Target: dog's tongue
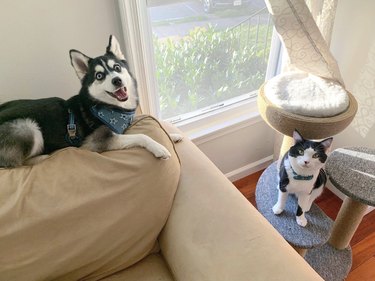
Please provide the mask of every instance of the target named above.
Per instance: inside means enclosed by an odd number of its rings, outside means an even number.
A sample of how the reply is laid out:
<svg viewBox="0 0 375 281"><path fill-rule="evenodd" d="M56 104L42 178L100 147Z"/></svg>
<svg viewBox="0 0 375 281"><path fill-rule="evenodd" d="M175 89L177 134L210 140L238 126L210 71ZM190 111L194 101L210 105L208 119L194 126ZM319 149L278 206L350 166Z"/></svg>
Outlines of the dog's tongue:
<svg viewBox="0 0 375 281"><path fill-rule="evenodd" d="M117 90L113 93L118 100L121 101L126 101L128 98L127 91L125 87L123 88L121 88Z"/></svg>

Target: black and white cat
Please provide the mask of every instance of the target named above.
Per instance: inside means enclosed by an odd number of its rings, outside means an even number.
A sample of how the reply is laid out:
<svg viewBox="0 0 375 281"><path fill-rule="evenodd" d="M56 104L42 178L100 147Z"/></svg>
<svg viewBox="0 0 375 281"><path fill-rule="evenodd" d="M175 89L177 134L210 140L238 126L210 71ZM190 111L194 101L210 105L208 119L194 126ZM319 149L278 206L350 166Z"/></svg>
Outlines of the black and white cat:
<svg viewBox="0 0 375 281"><path fill-rule="evenodd" d="M283 212L289 194L295 194L298 200L298 208L296 214L296 220L299 225L304 227L308 224L304 213L309 211L313 202L322 192L327 180L326 174L323 168L325 162L328 156L327 154L332 143L333 138L328 138L319 142L304 139L296 129L293 133L294 144L284 156L280 162L279 171L278 200L272 209L277 216Z"/></svg>

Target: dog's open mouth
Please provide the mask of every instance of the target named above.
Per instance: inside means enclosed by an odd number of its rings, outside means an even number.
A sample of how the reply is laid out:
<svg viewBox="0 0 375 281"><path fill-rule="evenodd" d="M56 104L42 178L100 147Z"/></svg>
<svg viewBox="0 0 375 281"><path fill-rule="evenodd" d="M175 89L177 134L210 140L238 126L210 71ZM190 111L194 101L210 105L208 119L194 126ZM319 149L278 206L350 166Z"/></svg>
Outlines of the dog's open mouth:
<svg viewBox="0 0 375 281"><path fill-rule="evenodd" d="M119 101L123 102L127 100L128 98L127 89L126 87L122 87L113 92L106 92L109 94L113 97L117 99Z"/></svg>

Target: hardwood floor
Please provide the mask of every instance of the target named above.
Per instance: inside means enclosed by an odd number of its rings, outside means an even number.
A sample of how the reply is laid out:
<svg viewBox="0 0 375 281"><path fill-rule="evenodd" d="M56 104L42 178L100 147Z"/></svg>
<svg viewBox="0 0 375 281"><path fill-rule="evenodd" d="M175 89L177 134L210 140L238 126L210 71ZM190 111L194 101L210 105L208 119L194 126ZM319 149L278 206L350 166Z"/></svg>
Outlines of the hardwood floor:
<svg viewBox="0 0 375 281"><path fill-rule="evenodd" d="M353 262L351 270L346 281L375 281L375 210L365 216L363 219L350 243L352 248ZM323 193L316 201L317 205L332 219L335 219L343 201L326 188ZM244 196L256 207L255 198L255 193L256 183L263 171L261 171L236 181L233 183Z"/></svg>

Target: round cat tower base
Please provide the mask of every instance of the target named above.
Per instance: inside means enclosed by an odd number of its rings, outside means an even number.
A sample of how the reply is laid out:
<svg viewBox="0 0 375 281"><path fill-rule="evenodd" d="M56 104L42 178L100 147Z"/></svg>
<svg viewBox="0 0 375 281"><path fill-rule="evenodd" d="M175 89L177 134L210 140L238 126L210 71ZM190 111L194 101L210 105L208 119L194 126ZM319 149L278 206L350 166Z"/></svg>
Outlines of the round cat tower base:
<svg viewBox="0 0 375 281"><path fill-rule="evenodd" d="M332 229L333 221L315 204L313 204L309 212L305 213L308 223L305 228L296 223L296 213L298 206L296 197L291 195L288 198L285 209L280 215L275 215L272 210L272 208L277 201L278 195L278 190L277 163L273 162L263 173L259 179L256 188L256 201L258 211L273 225L289 244L291 244L299 253L301 249L311 249L322 245L328 241Z"/></svg>
<svg viewBox="0 0 375 281"><path fill-rule="evenodd" d="M350 271L352 264L352 251L350 247L348 247L342 250L339 250L335 248L328 243L314 249L309 250L306 255L305 259L316 272L326 281L332 281L345 280Z"/></svg>
<svg viewBox="0 0 375 281"><path fill-rule="evenodd" d="M277 202L278 191L277 187L278 183L277 174L277 163L275 162L268 167L260 177L256 187L256 204L259 211L297 252L306 259L306 260L325 280L329 281L344 280L350 270L352 262L352 252L350 247L342 250L336 249L327 243L331 233L333 222L316 204L313 204L309 212L306 213L308 224L304 227L298 225L296 221L297 199L293 196L289 196L284 212L279 215L275 215L272 210L273 205Z"/></svg>

